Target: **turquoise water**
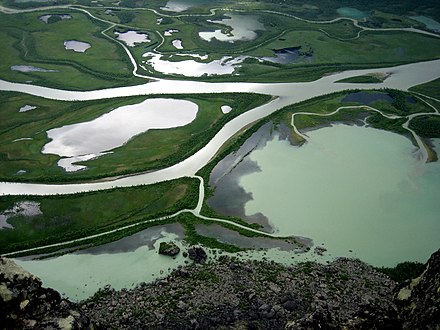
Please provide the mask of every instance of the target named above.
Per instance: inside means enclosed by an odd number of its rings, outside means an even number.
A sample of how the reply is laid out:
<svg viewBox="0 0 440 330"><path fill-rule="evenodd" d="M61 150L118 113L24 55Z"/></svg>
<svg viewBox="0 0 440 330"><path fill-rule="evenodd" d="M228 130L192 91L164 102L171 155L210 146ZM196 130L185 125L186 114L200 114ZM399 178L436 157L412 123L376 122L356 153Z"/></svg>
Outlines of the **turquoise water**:
<svg viewBox="0 0 440 330"><path fill-rule="evenodd" d="M18 264L28 271L42 279L44 286L53 288L71 300L77 301L88 298L104 286L109 285L115 289L130 288L142 282L151 282L158 278L167 276L172 270L185 263L185 259L181 253L175 258L157 254L161 241L173 241L181 248L183 247L181 239L174 232L167 232L166 227L153 227L129 237L99 247L81 251L77 253L68 254L49 259L37 260L15 259ZM129 243L134 240L133 236L146 236L141 244Z"/></svg>
<svg viewBox="0 0 440 330"><path fill-rule="evenodd" d="M363 12L355 8L349 7L342 7L337 9L337 12L340 16L345 17L356 19L360 19L365 18L369 16L368 13Z"/></svg>
<svg viewBox="0 0 440 330"><path fill-rule="evenodd" d="M440 205L438 198L440 194L440 163L422 164L413 157L414 147L407 138L389 132L366 128L340 125L309 132L310 140L301 147L292 147L288 142L274 139L263 148L252 152L249 158L257 163L261 171L243 176L239 183L246 191L252 193L253 199L245 204L246 216L261 212L267 217L277 233L283 235L298 235L313 238L315 245L324 245L332 256L354 256L374 265L394 265L405 260L424 261L440 246Z"/></svg>

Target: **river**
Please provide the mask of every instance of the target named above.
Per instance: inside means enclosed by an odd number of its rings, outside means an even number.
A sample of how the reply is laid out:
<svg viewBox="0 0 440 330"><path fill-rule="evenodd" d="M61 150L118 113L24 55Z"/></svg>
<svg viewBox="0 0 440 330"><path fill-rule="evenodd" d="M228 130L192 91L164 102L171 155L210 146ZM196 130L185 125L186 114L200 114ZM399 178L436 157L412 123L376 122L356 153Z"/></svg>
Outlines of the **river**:
<svg viewBox="0 0 440 330"><path fill-rule="evenodd" d="M387 68L346 71L327 76L313 82L295 83L212 83L191 81L161 80L140 85L81 92L61 90L44 87L8 82L0 79L0 90L21 92L51 99L74 101L104 99L125 96L161 94L163 93L172 94L216 93L229 92L253 92L271 95L276 98L268 103L253 109L237 117L229 122L216 134L212 140L196 153L176 165L157 171L121 178L111 178L107 181L81 184L67 184L59 185L16 183L0 183L0 194L7 195L32 194L65 194L144 184L149 184L181 177L193 175L210 160L227 140L247 125L272 113L288 105L293 104L323 95L348 89L366 89L391 88L406 90L410 87L430 81L440 77L440 60L434 60ZM391 74L383 83L373 84L358 84L336 83L337 80L375 72L383 72Z"/></svg>

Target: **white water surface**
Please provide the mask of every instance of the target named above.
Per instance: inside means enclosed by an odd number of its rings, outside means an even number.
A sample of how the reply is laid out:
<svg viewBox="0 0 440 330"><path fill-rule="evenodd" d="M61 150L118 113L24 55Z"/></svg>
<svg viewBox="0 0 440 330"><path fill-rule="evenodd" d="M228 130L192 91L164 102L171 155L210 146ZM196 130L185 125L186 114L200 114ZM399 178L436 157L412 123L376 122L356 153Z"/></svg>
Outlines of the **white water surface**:
<svg viewBox="0 0 440 330"><path fill-rule="evenodd" d="M244 56L240 56L233 58L229 56L225 56L218 60L213 60L209 62L200 62L195 60L169 61L163 59L164 55L153 52L148 52L142 55L143 57L148 59L142 63L152 67L155 71L168 74L182 75L188 77L199 77L204 76L233 74L237 66L243 62L246 57ZM178 49L183 49L182 41L178 39L172 41L173 46ZM206 57L196 56L200 59L206 59ZM187 56L194 57L192 54ZM186 55L178 55L182 57Z"/></svg>
<svg viewBox="0 0 440 330"><path fill-rule="evenodd" d="M46 135L52 140L43 147L42 153L50 154L54 154L65 157L70 157L87 156L88 159L102 155L103 152L113 149L122 145L136 135L143 133L151 129L165 129L183 126L192 122L196 117L198 110L198 105L192 102L184 100L157 98L159 99L148 99L140 103L120 107L105 114L91 121L69 125L49 130Z"/></svg>
<svg viewBox="0 0 440 330"><path fill-rule="evenodd" d="M64 41L65 50L73 50L74 52L85 53L87 49L88 49L92 46L89 43L80 41L72 40L68 40Z"/></svg>
<svg viewBox="0 0 440 330"><path fill-rule="evenodd" d="M247 216L261 211L267 217L279 235L296 235L308 237L314 240L315 245L323 245L332 256L350 256L352 250L361 260L377 266L392 266L399 262L410 260L425 262L432 252L438 249L440 233L440 205L437 200L440 193L440 162L424 164L414 157L415 148L407 138L390 132L367 128L338 125L309 132L308 142L300 147L292 147L289 142L276 139L269 141L263 149L253 151L249 158L257 163L261 171L243 176L240 180L240 184L246 192L252 193L253 200L246 203L245 208ZM440 140L435 142L439 151Z"/></svg>
<svg viewBox="0 0 440 330"><path fill-rule="evenodd" d="M258 21L258 17L254 16L234 14L235 13L229 13L224 16L229 17L219 21L214 21L208 20L208 22L227 26L231 29L228 33L224 33L221 29L217 29L212 32L199 32L199 35L202 39L210 42L212 39L216 39L220 41L228 42L232 43L236 41L250 41L256 39L257 35L256 31L261 30L265 30L264 24L263 24Z"/></svg>
<svg viewBox="0 0 440 330"><path fill-rule="evenodd" d="M148 43L152 41L149 38L148 34L142 33L135 31L128 31L123 33L117 32L114 33L117 35L117 39L123 41L127 46L132 47L136 46L136 44L144 43Z"/></svg>

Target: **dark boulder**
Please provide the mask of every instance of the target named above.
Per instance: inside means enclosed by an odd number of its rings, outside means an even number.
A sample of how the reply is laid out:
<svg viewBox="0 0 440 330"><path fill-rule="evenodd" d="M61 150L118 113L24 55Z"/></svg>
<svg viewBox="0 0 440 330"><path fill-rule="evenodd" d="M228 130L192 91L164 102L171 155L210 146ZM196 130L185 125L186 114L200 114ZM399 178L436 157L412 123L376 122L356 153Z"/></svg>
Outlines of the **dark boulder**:
<svg viewBox="0 0 440 330"><path fill-rule="evenodd" d="M207 255L203 248L198 246L193 246L188 249L188 254L190 259L194 261L196 263L203 264L206 262L207 256Z"/></svg>

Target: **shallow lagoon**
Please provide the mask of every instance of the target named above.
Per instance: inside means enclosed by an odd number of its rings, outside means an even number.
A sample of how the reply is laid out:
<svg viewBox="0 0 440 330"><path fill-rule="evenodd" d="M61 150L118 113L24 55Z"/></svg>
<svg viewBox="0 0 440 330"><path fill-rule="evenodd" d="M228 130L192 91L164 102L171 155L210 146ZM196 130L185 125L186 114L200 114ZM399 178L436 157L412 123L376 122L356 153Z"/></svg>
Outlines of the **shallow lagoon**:
<svg viewBox="0 0 440 330"><path fill-rule="evenodd" d="M108 285L116 289L129 288L142 282L150 282L169 273L179 265L186 264L181 252L176 258L159 255L157 251L161 241L174 241L178 246L182 247L181 235L183 230L180 225L168 225L150 228L115 242L80 252L42 260L32 260L28 258L14 259L19 265L42 279L44 286L53 288L72 300L81 300L93 295L98 289Z"/></svg>
<svg viewBox="0 0 440 330"><path fill-rule="evenodd" d="M245 204L246 215L263 212L279 235L298 235L312 238L317 246L323 244L333 256L352 256L351 251L362 260L377 266L384 265L391 266L406 260L425 261L437 248L440 235L440 207L437 197L440 191L440 163L422 164L413 157L414 147L407 138L388 132L367 128L340 125L309 132L309 141L301 147L294 147L284 140L272 139L264 148L251 152L250 159L258 164L260 171L242 176L239 182L244 191L252 194L253 199ZM440 141L436 139L436 146L440 148Z"/></svg>

